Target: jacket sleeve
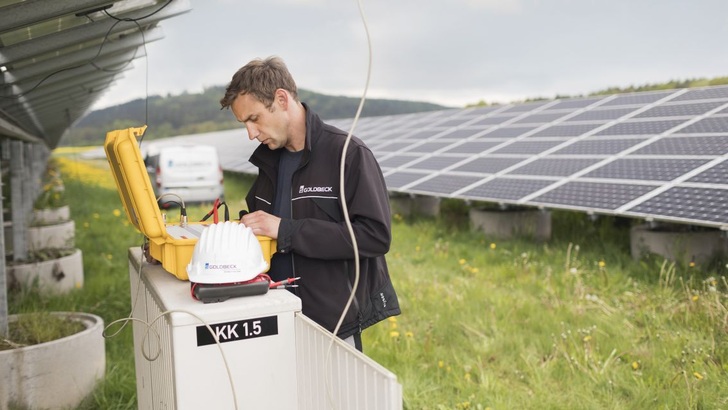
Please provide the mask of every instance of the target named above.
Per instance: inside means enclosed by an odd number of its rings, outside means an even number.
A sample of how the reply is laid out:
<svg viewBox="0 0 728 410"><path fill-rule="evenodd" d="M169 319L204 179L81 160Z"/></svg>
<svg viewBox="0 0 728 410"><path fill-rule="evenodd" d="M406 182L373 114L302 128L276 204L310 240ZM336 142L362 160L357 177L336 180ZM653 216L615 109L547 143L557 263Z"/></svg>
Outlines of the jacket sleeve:
<svg viewBox="0 0 728 410"><path fill-rule="evenodd" d="M356 238L358 250L361 257L374 257L386 254L389 250L391 239L391 217L387 189L381 170L372 153L367 147L360 145L349 146L349 153L346 160L345 179L345 193L350 221ZM282 220L279 230L278 249L282 253L292 252L311 258L330 260L354 258L354 253L351 238L345 221L335 222L312 218Z"/></svg>

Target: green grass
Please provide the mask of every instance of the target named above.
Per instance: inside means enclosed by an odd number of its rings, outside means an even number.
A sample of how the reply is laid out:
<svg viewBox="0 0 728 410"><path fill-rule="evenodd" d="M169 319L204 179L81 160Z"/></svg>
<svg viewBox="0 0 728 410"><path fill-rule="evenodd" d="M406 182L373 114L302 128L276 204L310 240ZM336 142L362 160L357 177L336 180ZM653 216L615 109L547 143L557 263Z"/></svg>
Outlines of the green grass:
<svg viewBox="0 0 728 410"><path fill-rule="evenodd" d="M401 303L403 314L364 331L364 352L395 373L403 387L405 409L711 409L728 407L728 290L725 260L704 267L669 263L653 256L636 262L629 255L628 222L606 217L593 221L581 213L553 212L553 238L546 243L525 240L497 240L469 230L462 203L448 201L443 204L444 214L436 219L404 219L395 214L393 225L393 244L387 260ZM85 287L66 296L49 297L27 292L10 295L10 313L45 310L72 310L99 314L107 323L128 316L130 308L127 249L142 244L142 236L126 222L116 190L101 179L111 176L100 163L101 174L94 177L82 162L71 162L64 172L67 195L76 224L76 243L84 252ZM107 371L105 379L82 409L136 409L132 332L129 326L107 341ZM233 216L241 209L250 178L226 174L226 198ZM190 209L190 220L198 220L209 208Z"/></svg>

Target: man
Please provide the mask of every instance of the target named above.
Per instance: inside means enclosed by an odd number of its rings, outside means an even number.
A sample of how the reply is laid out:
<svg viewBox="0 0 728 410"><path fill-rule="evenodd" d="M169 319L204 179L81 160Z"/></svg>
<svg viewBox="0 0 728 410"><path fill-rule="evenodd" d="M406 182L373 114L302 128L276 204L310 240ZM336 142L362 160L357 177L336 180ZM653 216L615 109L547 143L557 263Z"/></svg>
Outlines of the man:
<svg viewBox="0 0 728 410"><path fill-rule="evenodd" d="M330 331L334 330L353 288L355 279L354 251L340 202L340 161L347 133L324 123L306 104L299 101L296 84L283 61L277 57L253 60L235 73L220 103L223 108L230 108L236 119L245 125L249 138L261 142L249 160L260 170L246 200L250 213L243 216L242 222L257 234L277 239L277 250L272 259L269 274L274 281L300 276L294 293L301 298L303 313ZM345 316L337 335L361 351L361 330L400 312L398 300L390 278L384 255L388 252L391 240L391 220L387 189L381 170L372 153L360 139L352 137L348 147L345 163L345 198L360 257L360 277L354 301Z"/></svg>

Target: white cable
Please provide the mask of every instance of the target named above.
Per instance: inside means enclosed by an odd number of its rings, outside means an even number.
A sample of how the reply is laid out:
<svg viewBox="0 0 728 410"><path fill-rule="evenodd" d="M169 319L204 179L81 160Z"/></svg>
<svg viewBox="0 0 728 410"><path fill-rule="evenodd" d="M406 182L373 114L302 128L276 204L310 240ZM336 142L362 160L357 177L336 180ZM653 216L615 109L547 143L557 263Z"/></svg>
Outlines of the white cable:
<svg viewBox="0 0 728 410"><path fill-rule="evenodd" d="M367 23L362 6L361 0L357 0L358 9L360 14L366 35L368 50L368 61L366 81L359 105L346 139L342 152L340 166L340 200L342 207L344 218L352 243L354 254L355 277L350 296L343 310L331 337L331 341L328 348L325 361L324 368L326 372L325 379L330 407L335 409L330 378L332 373L328 372L331 356L331 351L339 330L356 294L360 278L360 270L358 246L351 223L346 202L345 189L345 161L348 146L362 111L365 101L370 82L372 61L372 45Z"/></svg>
<svg viewBox="0 0 728 410"><path fill-rule="evenodd" d="M149 361L153 361L157 359L161 353L162 349L161 337L158 332L152 327L156 322L163 317L172 313L185 313L195 318L207 328L216 344L220 352L228 377L233 398L233 402L236 410L238 409L238 402L234 383L229 364L221 344L209 324L196 314L190 311L178 309L173 309L161 313L149 323L139 318L129 317L118 319L110 323L105 329L119 322L124 322L122 328L130 321L135 321L140 322L146 325L145 333L140 342L141 346L140 349L144 358ZM154 333L157 339L157 343L158 349L152 357L149 352L145 352L144 347L150 330ZM109 337L117 335L121 329L119 330Z"/></svg>
<svg viewBox="0 0 728 410"><path fill-rule="evenodd" d="M161 195L156 199L158 203L162 198L169 196L173 196L179 199L182 208L186 207L182 197L175 193L168 192Z"/></svg>
<svg viewBox="0 0 728 410"><path fill-rule="evenodd" d="M137 286L132 303L131 311L127 317L115 320L109 323L103 330L102 335L105 339L117 336L124 328L129 321L137 321L147 326L144 335L140 341L141 345L140 350L144 358L149 361L153 361L157 359L161 353L161 337L157 331L152 327L157 320L166 315L175 312L186 313L194 317L206 327L212 336L220 351L230 384L234 402L235 409L238 409L238 403L232 375L230 369L227 359L220 343L215 333L209 325L209 324L197 315L189 311L183 310L169 310L164 312L159 315L150 323L132 316L137 302L142 282L142 269L145 264L143 254L140 261ZM147 352L144 351L144 346L150 330L152 330L156 336L158 349L156 353L153 357ZM106 333L109 328L119 322L123 322L122 326L116 331L111 334Z"/></svg>

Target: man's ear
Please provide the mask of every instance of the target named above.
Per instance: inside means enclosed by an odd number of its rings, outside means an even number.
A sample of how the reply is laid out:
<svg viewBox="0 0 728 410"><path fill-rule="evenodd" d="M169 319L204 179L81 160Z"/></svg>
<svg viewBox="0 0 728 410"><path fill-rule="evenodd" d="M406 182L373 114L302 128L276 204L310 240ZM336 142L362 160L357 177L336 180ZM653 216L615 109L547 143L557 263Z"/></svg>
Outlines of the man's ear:
<svg viewBox="0 0 728 410"><path fill-rule="evenodd" d="M275 91L275 96L274 98L276 103L280 105L283 110L287 110L290 97L290 96L286 90L280 88Z"/></svg>

